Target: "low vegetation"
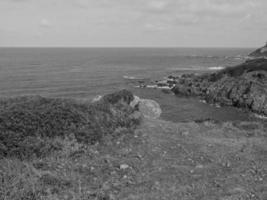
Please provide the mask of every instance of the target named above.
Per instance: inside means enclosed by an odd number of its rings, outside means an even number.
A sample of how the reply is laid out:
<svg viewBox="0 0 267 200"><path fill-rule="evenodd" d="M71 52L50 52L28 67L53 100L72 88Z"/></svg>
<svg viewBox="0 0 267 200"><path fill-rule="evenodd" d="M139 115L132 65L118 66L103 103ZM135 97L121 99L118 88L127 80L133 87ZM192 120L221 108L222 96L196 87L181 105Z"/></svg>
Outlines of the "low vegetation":
<svg viewBox="0 0 267 200"><path fill-rule="evenodd" d="M104 97L97 103L81 103L74 100L46 98L38 96L32 97L23 97L3 99L0 102L0 156L5 157L15 157L21 159L46 156L53 151L63 149L59 142L60 139L73 138L79 143L88 144L94 144L101 141L104 136L112 134L117 128L125 128L130 129L139 123L139 119L132 118L131 115L135 110L128 105L133 98L133 95L129 92L125 90Z"/></svg>
<svg viewBox="0 0 267 200"><path fill-rule="evenodd" d="M1 128L1 147L2 157L0 161L0 200L125 200L142 199L165 200L179 199L183 200L194 199L243 200L263 200L267 198L267 162L266 157L267 147L266 142L267 124L263 122L228 122L222 123L211 120L198 120L186 123L174 123L161 120L145 118L139 126L140 118L137 111L128 105L133 98L132 94L124 90L104 97L99 101L92 104L73 100L51 99L39 97L24 97L1 100L1 116L0 120Z"/></svg>
<svg viewBox="0 0 267 200"><path fill-rule="evenodd" d="M208 78L212 81L214 82L220 79L225 75L227 75L231 77L238 77L246 73L257 71L263 71L267 72L267 60L263 58L259 58L261 59L247 60L246 62L236 66L232 67L228 67L218 72L211 75L204 75L204 78Z"/></svg>

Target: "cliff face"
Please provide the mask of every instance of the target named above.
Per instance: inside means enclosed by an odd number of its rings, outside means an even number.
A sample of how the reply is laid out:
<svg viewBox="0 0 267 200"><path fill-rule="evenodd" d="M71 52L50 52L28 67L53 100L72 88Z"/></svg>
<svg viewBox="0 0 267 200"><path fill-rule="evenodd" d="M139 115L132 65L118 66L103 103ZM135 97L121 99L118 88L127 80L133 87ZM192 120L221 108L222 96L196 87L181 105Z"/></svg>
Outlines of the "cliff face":
<svg viewBox="0 0 267 200"><path fill-rule="evenodd" d="M214 103L219 103L222 105L237 106L235 107L246 108L257 113L267 115L267 59L257 59L255 60L249 60L242 64L235 67L230 67L216 73L205 75L198 76L196 75L185 75L181 77L176 79L177 83L175 87L173 88L173 92L178 95L199 96L205 99L209 102Z"/></svg>
<svg viewBox="0 0 267 200"><path fill-rule="evenodd" d="M248 55L250 59L251 58L253 59L256 58L267 58L267 42L266 45L256 50Z"/></svg>

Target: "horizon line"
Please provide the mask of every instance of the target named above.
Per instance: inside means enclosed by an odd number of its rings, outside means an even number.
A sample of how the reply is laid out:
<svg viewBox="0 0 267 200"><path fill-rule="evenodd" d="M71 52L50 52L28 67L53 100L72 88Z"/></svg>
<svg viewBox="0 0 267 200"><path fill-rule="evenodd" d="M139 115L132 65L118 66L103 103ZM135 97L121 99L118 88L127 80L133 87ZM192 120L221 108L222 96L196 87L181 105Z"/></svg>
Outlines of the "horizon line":
<svg viewBox="0 0 267 200"><path fill-rule="evenodd" d="M246 49L258 48L260 47L250 46L246 47L230 46L0 46L0 48L45 48L43 49L48 48L156 48L160 49L169 48L225 48L225 49L229 48L233 48Z"/></svg>

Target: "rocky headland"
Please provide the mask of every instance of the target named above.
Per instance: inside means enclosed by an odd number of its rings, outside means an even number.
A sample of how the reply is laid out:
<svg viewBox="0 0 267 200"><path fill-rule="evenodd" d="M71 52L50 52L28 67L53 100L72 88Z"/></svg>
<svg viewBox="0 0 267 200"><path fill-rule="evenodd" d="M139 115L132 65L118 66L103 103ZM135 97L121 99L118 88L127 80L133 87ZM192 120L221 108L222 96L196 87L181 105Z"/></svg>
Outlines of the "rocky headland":
<svg viewBox="0 0 267 200"><path fill-rule="evenodd" d="M266 42L265 46L261 47L262 48L257 49L253 52L248 55L249 60L250 59L261 58L267 58L267 44Z"/></svg>
<svg viewBox="0 0 267 200"><path fill-rule="evenodd" d="M143 87L162 89L163 92L168 93L172 92L176 95L192 97L198 97L209 103L225 106L232 106L249 110L260 115L267 115L267 60L265 56L267 52L267 45L249 54L249 58L243 63L236 66L228 67L222 69L211 73L201 73L195 74L195 73L179 75L169 75L166 79L157 81L152 85L146 85Z"/></svg>
<svg viewBox="0 0 267 200"><path fill-rule="evenodd" d="M200 97L204 99L210 103L218 103L222 105L233 106L244 108L248 109L256 113L261 114L267 115L267 60L262 58L263 59L258 59L248 60L244 63L234 67L229 67L215 73L198 75L192 74L187 74L177 77L171 77L175 83L171 90L177 95L196 96Z"/></svg>

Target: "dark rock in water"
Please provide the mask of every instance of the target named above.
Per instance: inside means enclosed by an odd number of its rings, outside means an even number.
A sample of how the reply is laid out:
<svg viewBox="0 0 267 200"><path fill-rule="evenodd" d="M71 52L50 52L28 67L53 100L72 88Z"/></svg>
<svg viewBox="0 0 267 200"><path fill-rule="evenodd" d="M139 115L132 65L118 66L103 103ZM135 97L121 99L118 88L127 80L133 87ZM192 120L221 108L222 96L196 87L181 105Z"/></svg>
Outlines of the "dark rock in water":
<svg viewBox="0 0 267 200"><path fill-rule="evenodd" d="M235 67L230 67L222 70L216 73L210 74L200 75L188 74L184 75L179 78L176 78L177 84L172 90L176 95L194 96L198 96L204 98L207 102L214 103L219 103L222 105L234 106L242 108L245 108L257 113L267 115L267 59L256 59L254 60L249 60L242 64Z"/></svg>
<svg viewBox="0 0 267 200"><path fill-rule="evenodd" d="M167 80L167 82L169 85L173 85L177 83L177 81L173 80Z"/></svg>
<svg viewBox="0 0 267 200"><path fill-rule="evenodd" d="M177 78L174 76L170 75L169 74L168 79L172 79L175 80Z"/></svg>
<svg viewBox="0 0 267 200"><path fill-rule="evenodd" d="M161 87L169 87L169 84L161 82L156 84L158 85L156 86Z"/></svg>
<svg viewBox="0 0 267 200"><path fill-rule="evenodd" d="M216 124L214 123L218 123L218 121L210 118L205 118L203 119L198 119L194 120L195 123L199 123L210 122Z"/></svg>

